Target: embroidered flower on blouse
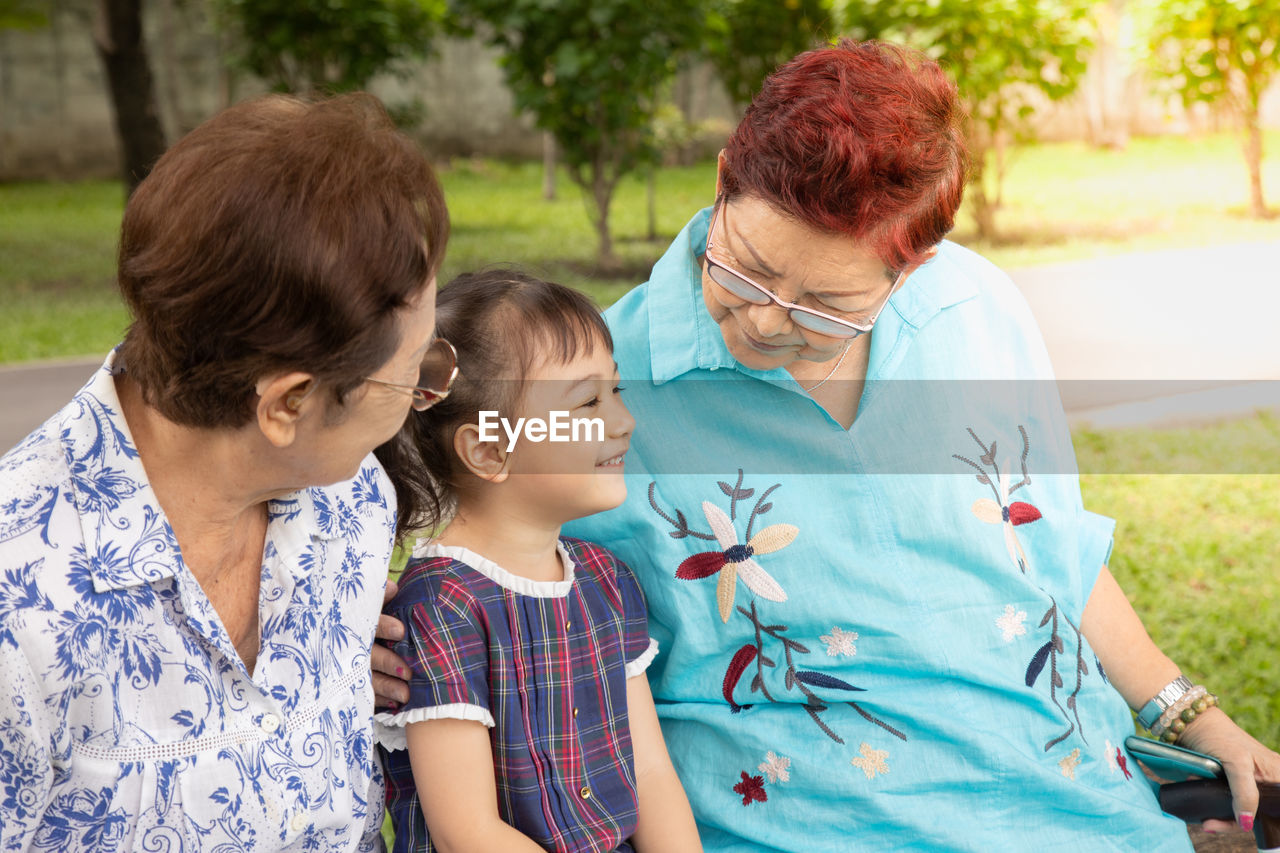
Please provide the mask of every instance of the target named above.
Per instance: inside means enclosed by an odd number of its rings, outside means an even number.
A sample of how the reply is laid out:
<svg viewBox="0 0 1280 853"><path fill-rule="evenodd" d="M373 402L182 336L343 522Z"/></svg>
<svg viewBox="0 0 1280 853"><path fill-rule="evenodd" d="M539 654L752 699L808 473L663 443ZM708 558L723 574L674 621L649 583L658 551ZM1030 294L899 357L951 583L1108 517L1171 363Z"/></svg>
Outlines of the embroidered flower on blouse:
<svg viewBox="0 0 1280 853"><path fill-rule="evenodd" d="M749 806L752 801L767 802L767 794L764 787L764 776L751 776L745 771L741 771L741 781L733 786L733 790L743 798L743 806Z"/></svg>
<svg viewBox="0 0 1280 853"><path fill-rule="evenodd" d="M845 631L838 627L833 627L830 634L820 636L820 640L827 645L827 656L852 656L856 655L855 641L859 638L858 632Z"/></svg>
<svg viewBox="0 0 1280 853"><path fill-rule="evenodd" d="M851 764L862 769L867 779L873 779L877 774L884 775L890 773L887 762L889 751L875 749L864 741L860 746L861 755L851 759Z"/></svg>
<svg viewBox="0 0 1280 853"><path fill-rule="evenodd" d="M1025 611L1016 611L1013 604L1007 604L1004 609L1003 614L995 620L995 624L1002 631L1002 638L1005 643L1011 643L1015 637L1025 635L1027 630L1024 624L1027 615Z"/></svg>
<svg viewBox="0 0 1280 853"><path fill-rule="evenodd" d="M1058 763L1060 767L1063 775L1068 778L1074 780L1076 777L1076 769L1081 762L1081 753L1079 748L1074 748L1071 752Z"/></svg>
<svg viewBox="0 0 1280 853"><path fill-rule="evenodd" d="M1015 483L1011 482L1012 460L1008 460L1003 468L996 462L997 443L993 440L989 446L985 445L970 428L969 434L983 451L978 463L958 454L952 456L974 468L979 482L991 488L995 500L981 497L973 503L971 509L976 517L986 523L1002 525L1006 547L1012 561L1025 574L1029 567L1029 561L1014 531L1013 527L1039 520L1043 516L1033 504L1020 501L1010 501L1011 494L1031 482L1026 460L1030 452L1030 443L1024 427L1018 426L1023 442L1021 465L1022 477Z"/></svg>
<svg viewBox="0 0 1280 853"><path fill-rule="evenodd" d="M776 755L773 751L767 751L765 761L758 765L758 770L767 776L769 782L788 782L790 777L789 770L791 762L790 758Z"/></svg>
<svg viewBox="0 0 1280 853"><path fill-rule="evenodd" d="M722 622L727 622L733 609L738 577L755 594L772 601L781 602L787 599L785 591L770 575L755 562L752 555L772 553L789 545L798 533L798 527L788 524L775 524L761 530L745 545L739 543L733 523L727 514L712 503L704 501L701 506L722 551L704 552L690 556L681 563L676 572L676 578L691 580L700 579L719 573L716 598Z"/></svg>

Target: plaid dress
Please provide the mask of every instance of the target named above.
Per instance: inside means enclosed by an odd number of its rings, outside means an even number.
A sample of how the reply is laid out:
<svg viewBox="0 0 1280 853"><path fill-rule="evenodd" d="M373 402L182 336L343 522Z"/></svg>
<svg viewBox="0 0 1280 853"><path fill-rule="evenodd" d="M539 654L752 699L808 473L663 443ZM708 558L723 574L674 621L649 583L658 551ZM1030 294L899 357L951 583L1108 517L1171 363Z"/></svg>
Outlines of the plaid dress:
<svg viewBox="0 0 1280 853"><path fill-rule="evenodd" d="M467 549L428 544L416 548L388 611L404 622L408 635L394 649L412 665L409 702L396 714L379 714L381 751L387 773L388 804L396 829L395 851L433 851L415 788L402 728L412 722L443 718L471 719L490 727L500 816L548 851L631 851L627 840L636 828L637 799L631 741L627 722L626 679L644 672L657 649L648 634L644 598L629 568L600 546L563 538L558 547L566 571L563 581L539 582L520 577Z"/></svg>

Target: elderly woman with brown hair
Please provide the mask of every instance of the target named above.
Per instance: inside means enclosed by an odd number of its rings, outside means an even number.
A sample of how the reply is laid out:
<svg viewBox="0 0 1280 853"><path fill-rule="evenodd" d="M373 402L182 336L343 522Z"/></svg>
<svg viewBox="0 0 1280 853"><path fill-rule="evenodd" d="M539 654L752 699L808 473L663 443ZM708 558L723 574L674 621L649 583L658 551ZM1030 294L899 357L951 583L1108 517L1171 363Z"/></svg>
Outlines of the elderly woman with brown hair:
<svg viewBox="0 0 1280 853"><path fill-rule="evenodd" d="M372 692L368 662L395 528L397 493L372 451L395 434L408 414L446 393L455 371L452 348L434 337L435 276L448 240L448 219L441 191L425 159L370 96L352 96L314 103L273 96L232 107L193 131L163 156L126 205L120 242L119 284L134 319L123 342L69 404L0 461L0 850L359 850L375 848L383 809L381 775L371 755Z"/></svg>

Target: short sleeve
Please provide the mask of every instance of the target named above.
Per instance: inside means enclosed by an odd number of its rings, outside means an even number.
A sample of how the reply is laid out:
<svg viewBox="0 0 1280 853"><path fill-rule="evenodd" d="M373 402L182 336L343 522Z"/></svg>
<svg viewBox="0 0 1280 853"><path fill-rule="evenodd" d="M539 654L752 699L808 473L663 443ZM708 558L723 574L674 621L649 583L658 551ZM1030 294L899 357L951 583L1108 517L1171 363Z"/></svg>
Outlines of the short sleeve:
<svg viewBox="0 0 1280 853"><path fill-rule="evenodd" d="M395 714L381 713L376 716L379 726L378 741L390 749L404 748L403 732L394 732L412 723L435 719L460 719L476 721L490 728L495 725L490 706L488 644L476 601L447 582L434 595L399 608L399 614L406 627L406 639L397 644L395 651L411 665L410 698ZM400 594L412 593L413 587L408 587Z"/></svg>
<svg viewBox="0 0 1280 853"><path fill-rule="evenodd" d="M624 630L624 645L626 662L626 677L631 678L644 672L657 654L657 642L649 636L647 609L642 590L628 565L615 558L616 579L623 608Z"/></svg>
<svg viewBox="0 0 1280 853"><path fill-rule="evenodd" d="M1111 518L1082 509L1079 530L1078 552L1080 559L1081 585L1081 601L1087 603L1102 567L1109 563L1114 540L1116 522Z"/></svg>

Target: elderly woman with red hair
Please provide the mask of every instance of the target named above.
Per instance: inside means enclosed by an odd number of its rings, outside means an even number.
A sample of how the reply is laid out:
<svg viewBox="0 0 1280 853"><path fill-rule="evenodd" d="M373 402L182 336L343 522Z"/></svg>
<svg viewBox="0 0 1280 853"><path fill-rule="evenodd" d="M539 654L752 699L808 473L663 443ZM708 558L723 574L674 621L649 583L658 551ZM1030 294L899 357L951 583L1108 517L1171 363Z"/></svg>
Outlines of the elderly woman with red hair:
<svg viewBox="0 0 1280 853"><path fill-rule="evenodd" d="M1188 850L1186 827L1165 814L1125 745L1137 709L1144 726L1221 759L1231 784L1240 825L1251 824L1259 780L1280 781L1280 757L1244 733L1154 645L1106 567L1115 523L1085 510L1048 358L1035 323L1009 279L981 257L945 240L961 201L966 169L955 89L935 63L891 45L846 42L800 55L770 76L720 156L714 205L694 216L643 284L607 311L626 400L638 423L626 461L630 495L620 508L570 524L566 533L605 544L634 569L648 600L651 632L661 650L648 672L663 731L709 851L962 850Z"/></svg>
<svg viewBox="0 0 1280 853"><path fill-rule="evenodd" d="M1163 813L1124 745L1137 709L1144 724L1176 734L1164 706L1192 717L1178 741L1219 758L1228 772L1241 825L1250 824L1259 780L1280 781L1280 757L1241 731L1152 642L1106 567L1115 524L1084 509L1045 349L1031 316L1009 279L982 258L945 240L961 200L966 167L954 87L935 64L891 45L845 42L798 56L769 77L719 158L715 204L694 216L644 284L607 312L628 404L639 423L627 459L630 494L622 508L571 525L571 534L605 543L634 569L648 597L652 632L663 650L649 671L663 729L709 850L973 849L1169 850L1189 847L1184 827Z"/></svg>

